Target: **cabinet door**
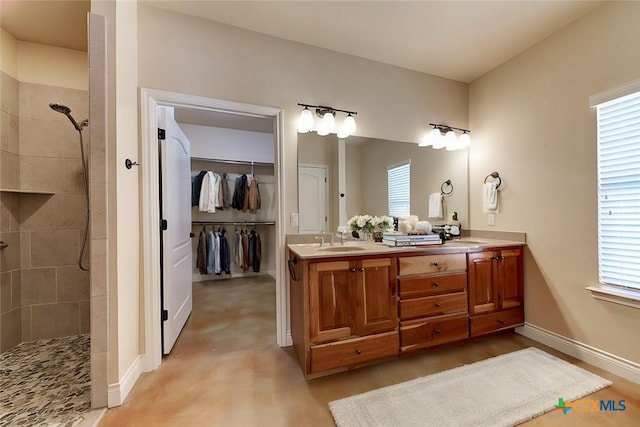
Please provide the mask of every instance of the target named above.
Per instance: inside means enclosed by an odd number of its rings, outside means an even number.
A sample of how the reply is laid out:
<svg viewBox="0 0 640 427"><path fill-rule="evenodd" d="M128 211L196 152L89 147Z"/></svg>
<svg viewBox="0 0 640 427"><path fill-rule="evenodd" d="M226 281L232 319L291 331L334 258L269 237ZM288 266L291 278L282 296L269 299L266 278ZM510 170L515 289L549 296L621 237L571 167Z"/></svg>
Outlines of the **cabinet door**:
<svg viewBox="0 0 640 427"><path fill-rule="evenodd" d="M350 276L354 275L350 270L350 261L336 261L334 262L309 263L309 310L310 342L315 343L326 342L348 337L354 335L352 309L352 293L350 289Z"/></svg>
<svg viewBox="0 0 640 427"><path fill-rule="evenodd" d="M358 261L355 266L355 278L354 282L355 290L355 312L356 332L360 335L366 335L394 330L397 326L397 305L395 273L394 265L389 258Z"/></svg>
<svg viewBox="0 0 640 427"><path fill-rule="evenodd" d="M500 251L500 255L498 259L498 272L497 279L500 298L500 308L505 309L523 306L523 278L521 248L511 248Z"/></svg>
<svg viewBox="0 0 640 427"><path fill-rule="evenodd" d="M469 296L469 306L470 314L474 314L490 312L499 309L499 303L497 281L493 279L497 273L497 269L498 265L496 261L498 253L494 251L484 251L486 252L472 253L468 255L468 274Z"/></svg>

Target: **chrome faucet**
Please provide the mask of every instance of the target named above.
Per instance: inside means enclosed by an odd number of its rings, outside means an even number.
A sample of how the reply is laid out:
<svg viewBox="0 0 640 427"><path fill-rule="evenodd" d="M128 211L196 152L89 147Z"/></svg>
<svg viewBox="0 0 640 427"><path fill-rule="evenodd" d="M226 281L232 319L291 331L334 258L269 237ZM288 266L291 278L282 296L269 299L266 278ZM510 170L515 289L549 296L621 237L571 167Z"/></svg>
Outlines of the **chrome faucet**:
<svg viewBox="0 0 640 427"><path fill-rule="evenodd" d="M320 240L320 247L323 247L325 242L324 243L324 239L326 235L327 234L323 231L325 230L321 230L319 236L317 236L313 237L317 240Z"/></svg>
<svg viewBox="0 0 640 427"><path fill-rule="evenodd" d="M340 239L340 244L343 245L344 245L344 234L343 232L340 232L336 233L331 233L331 237L330 246L333 246L334 244L334 237L339 237Z"/></svg>

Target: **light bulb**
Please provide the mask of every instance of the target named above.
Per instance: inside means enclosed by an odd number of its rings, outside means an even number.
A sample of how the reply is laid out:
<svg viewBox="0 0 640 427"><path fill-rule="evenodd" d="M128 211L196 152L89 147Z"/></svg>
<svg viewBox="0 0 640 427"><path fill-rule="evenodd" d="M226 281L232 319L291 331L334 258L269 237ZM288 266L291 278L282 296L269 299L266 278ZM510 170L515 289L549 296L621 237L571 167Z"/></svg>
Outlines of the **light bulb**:
<svg viewBox="0 0 640 427"><path fill-rule="evenodd" d="M431 135L432 134L428 133L424 135L423 135L419 143L418 144L419 147L427 147L431 145L432 145L432 140Z"/></svg>
<svg viewBox="0 0 640 427"><path fill-rule="evenodd" d="M299 118L297 131L300 133L305 133L309 132L312 128L314 124L312 113L306 106L302 111Z"/></svg>
<svg viewBox="0 0 640 427"><path fill-rule="evenodd" d="M457 139L455 132L452 130L448 130L445 135L445 142L446 146L453 145L451 146L455 146Z"/></svg>
<svg viewBox="0 0 640 427"><path fill-rule="evenodd" d="M465 148L469 146L471 141L470 136L468 132L464 132L458 139L458 143L460 147L461 148Z"/></svg>
<svg viewBox="0 0 640 427"><path fill-rule="evenodd" d="M430 133L430 138L434 149L440 149L445 147L446 143L445 139L441 132L439 128L434 128Z"/></svg>
<svg viewBox="0 0 640 427"><path fill-rule="evenodd" d="M346 118L345 118L340 130L337 134L338 138L346 138L356 132L356 125L354 117L349 113Z"/></svg>
<svg viewBox="0 0 640 427"><path fill-rule="evenodd" d="M334 131L335 127L335 118L332 112L326 112L323 117L318 127L317 134L321 136L325 136Z"/></svg>

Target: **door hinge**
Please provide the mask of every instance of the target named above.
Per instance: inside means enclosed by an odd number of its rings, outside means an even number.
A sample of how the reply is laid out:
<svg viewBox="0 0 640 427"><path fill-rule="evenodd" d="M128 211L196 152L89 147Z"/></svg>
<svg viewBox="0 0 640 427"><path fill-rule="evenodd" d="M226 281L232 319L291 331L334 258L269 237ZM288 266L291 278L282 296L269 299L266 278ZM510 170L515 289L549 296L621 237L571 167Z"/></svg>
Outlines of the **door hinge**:
<svg viewBox="0 0 640 427"><path fill-rule="evenodd" d="M165 140L166 138L166 133L165 129L158 128L158 139L161 140Z"/></svg>
<svg viewBox="0 0 640 427"><path fill-rule="evenodd" d="M167 220L163 219L161 221L161 230L164 231L168 229L168 225Z"/></svg>
<svg viewBox="0 0 640 427"><path fill-rule="evenodd" d="M162 310L162 321L167 321L168 319L168 310Z"/></svg>

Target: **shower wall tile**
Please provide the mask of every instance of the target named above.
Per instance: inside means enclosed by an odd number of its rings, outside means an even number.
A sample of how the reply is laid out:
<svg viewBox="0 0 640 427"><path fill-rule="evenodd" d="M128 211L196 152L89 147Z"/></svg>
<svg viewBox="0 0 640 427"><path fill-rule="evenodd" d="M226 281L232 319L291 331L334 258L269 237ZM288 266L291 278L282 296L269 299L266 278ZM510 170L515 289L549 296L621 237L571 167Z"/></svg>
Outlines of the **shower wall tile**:
<svg viewBox="0 0 640 427"><path fill-rule="evenodd" d="M105 140L106 130L105 126L99 127L95 125L91 125L91 142L90 163L89 174L91 183L106 183L107 178L106 171L106 147Z"/></svg>
<svg viewBox="0 0 640 427"><path fill-rule="evenodd" d="M20 261L20 266L22 269L31 267L31 232L21 232Z"/></svg>
<svg viewBox="0 0 640 427"><path fill-rule="evenodd" d="M108 338L106 325L108 320L107 308L108 308L108 296L102 296L100 297L92 297L91 302L91 315L92 321L91 328L91 343L92 351L97 352L108 351Z"/></svg>
<svg viewBox="0 0 640 427"><path fill-rule="evenodd" d="M4 232L11 231L11 222L12 208L11 206L12 202L11 193L0 193L0 232Z"/></svg>
<svg viewBox="0 0 640 427"><path fill-rule="evenodd" d="M22 341L27 342L32 341L31 326L31 312L32 314L31 306L25 306L21 308L22 312L22 317L21 315L22 320L21 324L22 330Z"/></svg>
<svg viewBox="0 0 640 427"><path fill-rule="evenodd" d="M12 307L13 309L17 308L21 306L21 301L22 287L21 283L22 277L21 270L15 270L11 273L12 295Z"/></svg>
<svg viewBox="0 0 640 427"><path fill-rule="evenodd" d="M30 194L23 196L20 205L20 215L21 231L48 230L55 229L56 222L55 219L55 196L47 195Z"/></svg>
<svg viewBox="0 0 640 427"><path fill-rule="evenodd" d="M0 353L10 349L21 343L22 337L22 315L21 308L18 308L0 316Z"/></svg>
<svg viewBox="0 0 640 427"><path fill-rule="evenodd" d="M0 273L0 314L4 314L12 310L12 293L11 272Z"/></svg>
<svg viewBox="0 0 640 427"><path fill-rule="evenodd" d="M92 263L91 268L92 272L90 280L91 284L91 294L92 298L100 296L107 296L107 240L103 239L97 240L92 238L90 251Z"/></svg>
<svg viewBox="0 0 640 427"><path fill-rule="evenodd" d="M0 87L2 87L2 95L0 98L0 110L11 114L17 117L19 110L19 82L15 79L4 72L0 72Z"/></svg>
<svg viewBox="0 0 640 427"><path fill-rule="evenodd" d="M74 230L64 230L60 231L39 231L30 233L31 241L31 267L50 266L73 265L77 262L77 257L79 253L78 236L78 232Z"/></svg>
<svg viewBox="0 0 640 427"><path fill-rule="evenodd" d="M69 266L57 267L57 302L76 301L88 301L90 297L90 277L89 272L84 271L79 269L77 265Z"/></svg>
<svg viewBox="0 0 640 427"><path fill-rule="evenodd" d="M56 271L54 267L44 268L22 269L22 295L21 302L23 306L47 303L52 303L56 302Z"/></svg>
<svg viewBox="0 0 640 427"><path fill-rule="evenodd" d="M108 377L108 356L107 352L97 352L93 351L93 335L91 338L91 359L90 363L91 369L91 404L92 408L99 408L106 407L108 403Z"/></svg>
<svg viewBox="0 0 640 427"><path fill-rule="evenodd" d="M90 334L90 301L79 301L80 319L80 334Z"/></svg>
<svg viewBox="0 0 640 427"><path fill-rule="evenodd" d="M0 149L6 151L16 154L19 154L19 134L18 117L4 111L0 111Z"/></svg>
<svg viewBox="0 0 640 427"><path fill-rule="evenodd" d="M79 334L79 304L76 302L62 303L35 305L32 306L31 327L32 340L75 335Z"/></svg>
<svg viewBox="0 0 640 427"><path fill-rule="evenodd" d="M20 173L19 169L20 163L20 159L19 155L5 151L0 151L0 182L3 188L16 189L20 188L20 181L19 183Z"/></svg>
<svg viewBox="0 0 640 427"><path fill-rule="evenodd" d="M88 109L88 98L86 90L64 88L37 84L26 82L20 82L20 118L44 120L54 120L62 122L66 122L71 125L67 117L60 113L53 111L49 106L50 103L57 103L65 105L71 109L71 113L78 122L82 121L87 117Z"/></svg>
<svg viewBox="0 0 640 427"><path fill-rule="evenodd" d="M82 186L82 172L80 162L76 159L51 158L43 157L23 157L28 163L27 189L39 191L48 191L58 193L79 193Z"/></svg>
<svg viewBox="0 0 640 427"><path fill-rule="evenodd" d="M44 120L28 119L24 117L20 117L19 122L19 154L23 156L55 157L55 147L56 141L63 132L63 128L72 128L69 122L67 127L64 122L51 120Z"/></svg>
<svg viewBox="0 0 640 427"><path fill-rule="evenodd" d="M4 232L0 234L0 240L10 245L0 252L0 272L6 272L18 269L20 268L20 232Z"/></svg>
<svg viewBox="0 0 640 427"><path fill-rule="evenodd" d="M92 182L90 185L91 203L91 217L90 221L91 229L91 235L92 239L105 239L107 236L107 221L106 217L107 211L106 200L106 185L101 183L96 183Z"/></svg>
<svg viewBox="0 0 640 427"><path fill-rule="evenodd" d="M87 211L86 198L84 194L56 194L53 198L55 202L55 207L52 217L55 230L81 230L84 234L84 229L87 218Z"/></svg>

